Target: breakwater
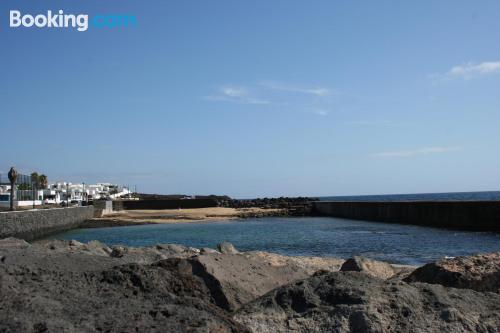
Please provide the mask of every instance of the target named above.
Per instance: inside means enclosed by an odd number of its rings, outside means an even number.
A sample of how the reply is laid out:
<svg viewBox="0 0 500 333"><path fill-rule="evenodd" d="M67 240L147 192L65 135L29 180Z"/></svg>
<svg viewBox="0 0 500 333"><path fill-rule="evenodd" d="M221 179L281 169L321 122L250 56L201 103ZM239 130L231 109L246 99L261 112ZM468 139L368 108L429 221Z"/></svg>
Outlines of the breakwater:
<svg viewBox="0 0 500 333"><path fill-rule="evenodd" d="M197 208L218 207L218 202L213 199L147 199L143 200L133 200L113 201L113 211L128 210L146 210L169 209L182 209Z"/></svg>
<svg viewBox="0 0 500 333"><path fill-rule="evenodd" d="M500 202L496 201L426 201L388 202L335 202L332 201L328 202L312 202L312 213L315 215L337 217L360 220L419 225L433 227L481 231L491 231L500 232Z"/></svg>
<svg viewBox="0 0 500 333"><path fill-rule="evenodd" d="M79 207L61 208L21 211L7 212L0 212L0 238L13 237L29 240L33 240L54 233L78 227L82 223L87 220L92 218L94 209L91 205L84 207Z"/></svg>

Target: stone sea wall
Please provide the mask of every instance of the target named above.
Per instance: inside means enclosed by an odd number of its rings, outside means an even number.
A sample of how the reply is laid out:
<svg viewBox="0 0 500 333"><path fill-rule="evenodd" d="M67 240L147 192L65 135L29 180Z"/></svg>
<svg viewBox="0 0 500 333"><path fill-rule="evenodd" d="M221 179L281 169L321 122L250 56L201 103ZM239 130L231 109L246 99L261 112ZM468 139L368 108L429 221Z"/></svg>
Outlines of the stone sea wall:
<svg viewBox="0 0 500 333"><path fill-rule="evenodd" d="M431 201L427 202L419 201L408 201L406 202L313 202L313 215L337 217L360 220L419 225L433 227L481 231L500 231L500 201Z"/></svg>
<svg viewBox="0 0 500 333"><path fill-rule="evenodd" d="M168 209L182 209L197 208L218 207L218 202L213 199L148 199L144 200L133 200L113 201L113 211L126 210L145 210Z"/></svg>
<svg viewBox="0 0 500 333"><path fill-rule="evenodd" d="M43 237L50 234L78 227L82 223L87 220L93 218L94 209L91 205L84 207L75 207L35 210L8 212L0 212L0 238L11 237L21 238L27 240L32 240Z"/></svg>

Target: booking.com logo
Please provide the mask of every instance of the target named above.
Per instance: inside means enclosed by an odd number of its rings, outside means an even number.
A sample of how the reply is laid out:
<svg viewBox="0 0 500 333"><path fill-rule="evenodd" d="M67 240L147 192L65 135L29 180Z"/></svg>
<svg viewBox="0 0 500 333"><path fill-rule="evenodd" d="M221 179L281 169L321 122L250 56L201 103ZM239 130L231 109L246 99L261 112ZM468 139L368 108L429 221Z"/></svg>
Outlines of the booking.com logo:
<svg viewBox="0 0 500 333"><path fill-rule="evenodd" d="M65 14L63 10L59 10L56 14L49 9L46 14L39 14L35 15L27 14L23 14L18 10L10 10L10 27L15 28L24 27L29 28L33 27L40 28L74 28L79 32L87 31L89 27L102 28L129 27L135 27L137 24L137 19L135 15L111 14L97 14L91 17L86 14Z"/></svg>

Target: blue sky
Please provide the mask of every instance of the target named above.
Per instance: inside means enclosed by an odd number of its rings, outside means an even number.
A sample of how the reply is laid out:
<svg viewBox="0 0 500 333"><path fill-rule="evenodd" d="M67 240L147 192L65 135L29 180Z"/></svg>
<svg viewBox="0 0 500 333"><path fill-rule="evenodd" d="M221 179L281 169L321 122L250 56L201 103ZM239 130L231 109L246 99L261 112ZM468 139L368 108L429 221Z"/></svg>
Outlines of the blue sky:
<svg viewBox="0 0 500 333"><path fill-rule="evenodd" d="M496 1L322 1L12 1L0 2L0 119L1 125L0 170L6 172L12 164L25 173L35 170L48 174L50 181L63 180L92 182L105 181L136 185L141 192L200 194L226 194L236 197L291 195L334 195L499 190L500 182L500 2ZM90 29L82 33L73 29L9 28L9 11L16 9L27 15L63 9L65 13L84 14L112 13L136 15L137 27Z"/></svg>

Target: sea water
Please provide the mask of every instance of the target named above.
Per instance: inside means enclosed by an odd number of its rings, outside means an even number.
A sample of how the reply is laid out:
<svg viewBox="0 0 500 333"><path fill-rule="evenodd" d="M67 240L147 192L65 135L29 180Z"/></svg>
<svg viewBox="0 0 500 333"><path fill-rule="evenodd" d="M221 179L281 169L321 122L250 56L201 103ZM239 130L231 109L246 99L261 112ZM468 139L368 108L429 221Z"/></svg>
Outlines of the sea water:
<svg viewBox="0 0 500 333"><path fill-rule="evenodd" d="M400 194L372 195L341 196L336 196L318 197L322 201L500 201L500 191L483 191L481 192L459 192L437 193Z"/></svg>
<svg viewBox="0 0 500 333"><path fill-rule="evenodd" d="M158 224L108 228L76 229L50 237L60 239L73 239L83 242L98 240L109 245L146 246L161 243L175 243L199 248L204 247L215 248L218 243L228 241L234 244L240 251L259 250L288 255L313 256L327 256L343 258L359 255L394 263L419 265L449 256L469 255L484 252L500 251L500 234L484 232L471 232L441 229L418 226L359 221L338 218L322 217L297 217L291 218L273 217L271 218L255 218L236 220L166 224Z"/></svg>

